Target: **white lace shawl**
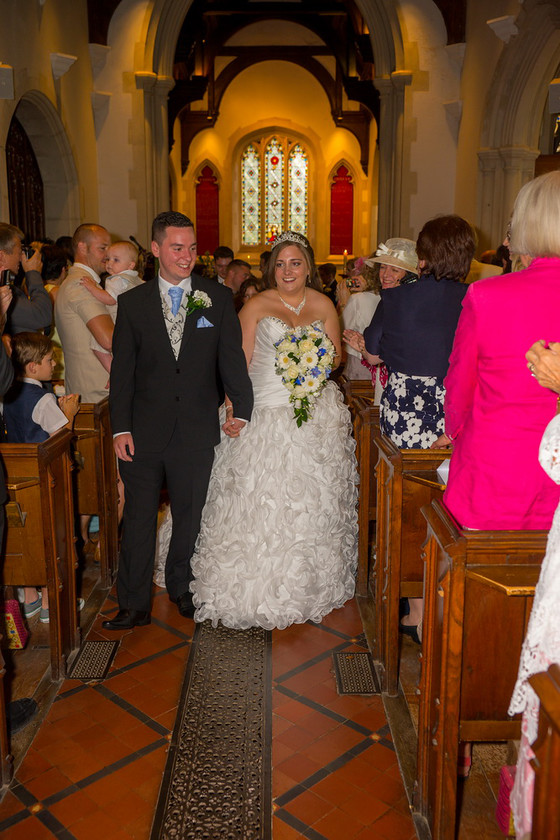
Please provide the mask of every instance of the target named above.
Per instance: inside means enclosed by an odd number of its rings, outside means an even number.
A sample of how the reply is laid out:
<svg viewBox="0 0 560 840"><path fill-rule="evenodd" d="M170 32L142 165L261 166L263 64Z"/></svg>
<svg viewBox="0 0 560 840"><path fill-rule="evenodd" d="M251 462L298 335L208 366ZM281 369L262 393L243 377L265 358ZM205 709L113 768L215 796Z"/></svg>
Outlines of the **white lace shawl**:
<svg viewBox="0 0 560 840"><path fill-rule="evenodd" d="M526 711L528 740L531 744L537 736L538 722L538 699L528 683L528 677L547 669L551 663L560 661L560 505L555 514L548 539L546 555L543 561L527 632L523 646L517 680L509 709L510 714ZM539 461L544 470L556 483L560 485L560 415L556 415L547 426L542 439L539 452Z"/></svg>

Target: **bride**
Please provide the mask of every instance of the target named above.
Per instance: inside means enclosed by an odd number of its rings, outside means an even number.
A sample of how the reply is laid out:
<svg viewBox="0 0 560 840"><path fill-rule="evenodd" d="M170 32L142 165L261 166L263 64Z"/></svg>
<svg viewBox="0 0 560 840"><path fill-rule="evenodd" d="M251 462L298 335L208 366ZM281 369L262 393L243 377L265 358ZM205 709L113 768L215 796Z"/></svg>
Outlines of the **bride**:
<svg viewBox="0 0 560 840"><path fill-rule="evenodd" d="M353 596L357 553L357 477L349 413L334 382L327 382L316 397L322 369L340 357L340 333L337 312L328 297L318 291L312 247L304 236L287 230L274 243L267 278L268 289L250 299L240 311L244 346L254 390L255 403L252 419L237 438L225 438L217 448L197 546L191 562L194 578L191 584L196 621L211 620L215 627L220 620L226 627L243 629L257 625L270 630L309 620L318 621ZM298 338L301 347L310 349L308 376L297 376L288 353Z"/></svg>

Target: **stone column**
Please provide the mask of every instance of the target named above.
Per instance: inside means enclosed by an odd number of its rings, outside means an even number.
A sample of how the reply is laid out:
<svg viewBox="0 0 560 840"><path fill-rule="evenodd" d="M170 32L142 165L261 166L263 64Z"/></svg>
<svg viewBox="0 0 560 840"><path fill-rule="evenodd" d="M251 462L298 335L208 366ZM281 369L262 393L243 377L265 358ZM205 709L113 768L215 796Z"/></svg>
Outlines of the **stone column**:
<svg viewBox="0 0 560 840"><path fill-rule="evenodd" d="M374 79L374 84L380 95L379 156L378 230L372 241L381 242L390 237L400 236L403 228L402 209L402 178L404 131L404 96L405 86L411 83L413 73L406 71L395 71L388 77Z"/></svg>
<svg viewBox="0 0 560 840"><path fill-rule="evenodd" d="M158 75L152 72L138 71L135 75L136 88L143 91L145 165L146 186L144 234L149 242L151 220L160 212L170 209L169 183L167 99L168 93L174 85L174 80L170 77Z"/></svg>
<svg viewBox="0 0 560 840"><path fill-rule="evenodd" d="M539 155L539 150L521 147L504 147L497 149L483 149L478 151L479 163L479 189L478 222L480 233L479 251L489 247L497 247L503 241L516 197L522 186L534 177L535 160Z"/></svg>

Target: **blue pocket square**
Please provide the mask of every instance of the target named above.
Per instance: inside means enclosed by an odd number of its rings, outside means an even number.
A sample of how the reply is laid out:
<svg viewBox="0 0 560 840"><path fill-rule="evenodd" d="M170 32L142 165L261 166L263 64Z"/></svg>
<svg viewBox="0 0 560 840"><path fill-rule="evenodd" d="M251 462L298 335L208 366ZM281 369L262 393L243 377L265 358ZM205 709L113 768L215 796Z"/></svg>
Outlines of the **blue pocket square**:
<svg viewBox="0 0 560 840"><path fill-rule="evenodd" d="M210 322L203 316L201 316L198 320L196 324L197 329L198 328L202 328L213 327L214 325Z"/></svg>

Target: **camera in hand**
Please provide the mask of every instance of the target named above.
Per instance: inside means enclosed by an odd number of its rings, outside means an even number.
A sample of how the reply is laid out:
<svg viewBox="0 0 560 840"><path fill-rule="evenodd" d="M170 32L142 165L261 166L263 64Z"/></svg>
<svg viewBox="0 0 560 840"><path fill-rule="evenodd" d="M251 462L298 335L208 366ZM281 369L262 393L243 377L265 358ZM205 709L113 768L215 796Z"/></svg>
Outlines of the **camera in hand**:
<svg viewBox="0 0 560 840"><path fill-rule="evenodd" d="M35 252L33 248L29 245L22 245L22 252L27 259L31 258Z"/></svg>
<svg viewBox="0 0 560 840"><path fill-rule="evenodd" d="M13 285L13 276L9 268L4 270L0 271L0 286Z"/></svg>

